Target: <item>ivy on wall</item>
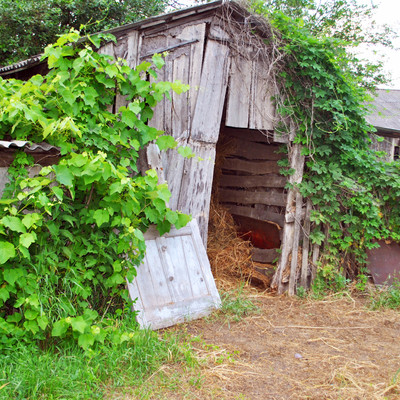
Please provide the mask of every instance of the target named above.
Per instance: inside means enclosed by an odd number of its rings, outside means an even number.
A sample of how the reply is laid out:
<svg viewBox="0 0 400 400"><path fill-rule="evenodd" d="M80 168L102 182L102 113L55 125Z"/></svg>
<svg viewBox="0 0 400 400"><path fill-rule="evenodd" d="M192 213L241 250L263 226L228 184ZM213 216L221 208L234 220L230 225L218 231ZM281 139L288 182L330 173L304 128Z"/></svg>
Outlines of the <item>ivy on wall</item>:
<svg viewBox="0 0 400 400"><path fill-rule="evenodd" d="M377 247L377 239L400 241L400 162L384 163L380 159L381 154L371 150L368 133L376 130L366 122L365 116L369 112L366 103L372 99L359 78L349 66L349 58L346 53L346 43L334 38L316 38L299 21L295 21L278 11L272 12L259 2L255 2L252 10L264 16L272 25L274 34L273 38L277 60L274 75L280 94L276 96L277 110L283 121L290 119L296 130L295 143L301 143L306 160L305 176L300 186L301 194L312 199L313 209L311 216L314 228L311 234L312 242L324 245L321 274L329 281L339 272L348 277L355 277L359 272L359 266L366 263L366 249Z"/></svg>

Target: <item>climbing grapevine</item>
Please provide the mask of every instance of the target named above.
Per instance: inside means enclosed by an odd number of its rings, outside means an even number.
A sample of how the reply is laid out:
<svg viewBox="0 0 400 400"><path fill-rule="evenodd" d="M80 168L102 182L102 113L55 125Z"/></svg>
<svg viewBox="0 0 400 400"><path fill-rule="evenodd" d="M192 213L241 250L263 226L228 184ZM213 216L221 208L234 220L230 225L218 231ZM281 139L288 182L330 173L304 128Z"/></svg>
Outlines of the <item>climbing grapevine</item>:
<svg viewBox="0 0 400 400"><path fill-rule="evenodd" d="M156 69L162 67L164 60L158 54L133 69L123 60L100 54L95 51L103 41L116 40L110 35L92 36L83 41L77 31L72 31L44 50L49 69L47 76L34 76L26 82L0 79L0 136L3 140L18 139L39 143L45 141L59 148L61 155L57 164L43 167L35 177L27 174L34 160L22 152L18 154L9 170L10 181L0 202L0 346L8 346L17 340L40 341L59 338L77 340L82 347L88 348L96 342L112 339L116 343L127 340L127 336L107 325L107 316L120 316L130 307L125 286L126 279L132 280L145 252L144 233L150 224L156 224L161 234L168 231L173 223L178 229L188 222L189 216L170 210L167 206L170 194L166 184L159 185L156 172L150 169L143 177L137 170L138 151L152 141L158 143L161 150L177 146L175 140L148 125L156 104L172 90L179 93L189 88L179 82L149 83L148 76L157 77ZM126 105L113 110L116 93L126 98Z"/></svg>
<svg viewBox="0 0 400 400"><path fill-rule="evenodd" d="M260 2L253 2L253 9L267 18L273 28L273 40L276 59L274 76L280 93L275 99L282 123L276 129L288 132L286 123L289 118L296 131L294 142L301 143L306 160L304 179L300 186L301 193L312 200L313 208L311 219L314 225L310 237L314 243L324 244L322 263L324 267L322 272L328 280L338 273L344 273L345 277L354 278L359 271L359 266L366 263L366 250L378 246L377 239L400 241L400 166L398 162L386 163L381 160L381 153L371 150L369 134L376 130L365 121L368 110L367 104L372 98L358 76L349 66L355 59L346 54L346 43L337 39L326 37L314 37L300 19L296 21L277 11L270 11Z"/></svg>

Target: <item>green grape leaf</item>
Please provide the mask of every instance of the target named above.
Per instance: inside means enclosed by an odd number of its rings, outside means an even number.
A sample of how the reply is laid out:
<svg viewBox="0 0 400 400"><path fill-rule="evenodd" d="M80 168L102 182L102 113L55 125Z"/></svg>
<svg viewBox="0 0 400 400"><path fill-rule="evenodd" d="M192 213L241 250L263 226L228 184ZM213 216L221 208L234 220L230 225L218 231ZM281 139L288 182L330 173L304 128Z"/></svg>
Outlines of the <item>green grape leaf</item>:
<svg viewBox="0 0 400 400"><path fill-rule="evenodd" d="M9 242L4 241L0 241L0 265L5 263L11 258L15 257L15 248L13 244Z"/></svg>

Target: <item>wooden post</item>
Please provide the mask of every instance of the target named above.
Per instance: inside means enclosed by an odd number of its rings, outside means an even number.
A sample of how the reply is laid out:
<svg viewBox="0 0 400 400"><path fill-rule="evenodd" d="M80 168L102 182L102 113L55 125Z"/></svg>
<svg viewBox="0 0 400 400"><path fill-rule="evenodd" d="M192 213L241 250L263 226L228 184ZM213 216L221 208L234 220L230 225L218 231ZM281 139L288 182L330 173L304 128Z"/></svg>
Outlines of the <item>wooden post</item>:
<svg viewBox="0 0 400 400"><path fill-rule="evenodd" d="M317 263L319 256L320 247L318 244L314 244L313 246L312 255L312 263L311 278L311 282L313 282L316 277L317 269Z"/></svg>
<svg viewBox="0 0 400 400"><path fill-rule="evenodd" d="M296 190L296 196L295 200L296 204L296 209L294 225L293 243L292 250L292 255L290 272L288 293L290 296L295 295L296 291L297 266L298 264L298 253L300 237L301 229L301 221L302 201L302 197L297 187Z"/></svg>
<svg viewBox="0 0 400 400"><path fill-rule="evenodd" d="M312 204L310 199L307 199L307 203L306 208L304 224L303 241L302 263L301 278L301 286L306 289L308 285L308 279L307 281L308 276L309 264L309 247L310 224L311 226L310 218L311 208Z"/></svg>
<svg viewBox="0 0 400 400"><path fill-rule="evenodd" d="M285 218L285 223L283 233L281 251L281 255L277 270L273 278L271 286L273 288L277 288L279 294L283 293L286 289L286 285L282 282L283 274L288 264L290 253L297 263L297 252L292 254L294 244L295 234L296 218L291 222L290 222L293 211L299 211L299 223L302 221L300 221L302 198L297 196L298 190L295 186L289 190L287 198ZM304 168L304 156L301 154L302 146L297 143L293 145L289 154L290 167L295 170L294 174L289 177L289 182L293 185L298 185L302 180ZM298 250L299 234L296 237L297 243L296 245ZM297 206L296 204L298 200L300 204ZM296 270L297 264L295 269L293 265L293 270Z"/></svg>

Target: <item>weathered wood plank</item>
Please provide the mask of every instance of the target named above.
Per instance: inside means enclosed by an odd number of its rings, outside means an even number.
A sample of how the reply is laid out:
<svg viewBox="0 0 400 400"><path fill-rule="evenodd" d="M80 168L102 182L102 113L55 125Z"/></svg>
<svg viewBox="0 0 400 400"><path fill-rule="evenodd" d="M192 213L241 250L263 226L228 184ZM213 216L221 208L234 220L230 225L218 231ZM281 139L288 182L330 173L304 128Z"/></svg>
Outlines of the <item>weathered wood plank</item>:
<svg viewBox="0 0 400 400"><path fill-rule="evenodd" d="M100 47L97 51L98 55L99 54L109 55L115 58L114 48L115 46L113 42L109 42L104 45Z"/></svg>
<svg viewBox="0 0 400 400"><path fill-rule="evenodd" d="M290 270L289 285L288 292L290 296L295 295L296 291L297 274L297 270L299 265L299 259L298 254L300 237L301 229L301 215L303 199L299 191L296 191L296 207L294 227L292 254Z"/></svg>
<svg viewBox="0 0 400 400"><path fill-rule="evenodd" d="M252 97L250 107L250 112L249 127L252 129L261 129L270 130L274 129L275 107L270 97L274 94L265 74L265 66L259 60L254 60L252 70L253 70L252 79Z"/></svg>
<svg viewBox="0 0 400 400"><path fill-rule="evenodd" d="M146 310L146 325L141 325L142 329L148 328L156 330L172 326L178 324L191 321L203 317L210 315L217 307L215 305L213 299L209 296L202 298L197 298L196 301L187 300L170 304L166 304L161 308L153 308ZM138 321L140 323L139 318Z"/></svg>
<svg viewBox="0 0 400 400"><path fill-rule="evenodd" d="M229 81L228 95L225 125L238 128L248 128L249 124L249 115L251 92L252 68L252 62L236 55L233 59L232 57Z"/></svg>
<svg viewBox="0 0 400 400"><path fill-rule="evenodd" d="M189 223L192 229L193 244L196 250L196 253L200 263L202 270L202 275L205 283L208 289L208 292L212 298L216 308L220 307L221 303L220 297L213 278L211 271L211 267L208 258L205 245L201 237L201 232L198 225L197 221L195 219Z"/></svg>
<svg viewBox="0 0 400 400"><path fill-rule="evenodd" d="M145 54L150 53L152 54L155 53L157 48L163 47L167 45L167 41L168 39L166 35L158 35L154 37L149 37L142 35L138 38L138 42L137 56L137 62L143 61ZM167 100L164 97L153 109L153 115L152 119L147 123L151 126L159 130L166 131L165 120L165 105ZM172 76L167 76L167 65L164 65L163 68L156 70L157 78L150 76L150 83L152 84L156 82L163 81L167 81L172 79ZM165 60L166 64L172 62L170 58L166 57Z"/></svg>
<svg viewBox="0 0 400 400"><path fill-rule="evenodd" d="M239 156L245 158L249 160L270 160L274 161L279 160L287 156L282 153L278 153L280 146L278 145L258 143L252 142L248 140L246 135L242 134L241 138L233 138L229 140L229 147L232 146L232 151L228 152L228 155L234 155Z"/></svg>
<svg viewBox="0 0 400 400"><path fill-rule="evenodd" d="M163 130L168 134L174 136L174 133L172 129L172 103L166 98L164 98L164 123ZM164 74L163 79L170 82L173 81L173 58L170 53L165 59L165 64L163 68Z"/></svg>
<svg viewBox="0 0 400 400"><path fill-rule="evenodd" d="M171 51L165 59L165 64L161 71L158 71L158 75L157 82L162 80L169 81L180 80L182 83L189 84L190 88L188 92L179 95L175 93L171 93L172 101L165 99L156 106L151 125L172 135L175 139L183 141L188 139L191 124L197 96L197 91L200 84L202 59L204 50L205 28L205 24L201 23L169 30L161 35L150 37L145 36L142 48L142 57L152 54L164 46L171 47ZM167 170L169 162L167 157L164 167Z"/></svg>
<svg viewBox="0 0 400 400"><path fill-rule="evenodd" d="M304 289L308 287L309 261L310 239L309 240L311 222L310 221L310 216L312 205L310 199L307 199L306 209L305 214L303 232L303 241L302 258L301 281L301 285Z"/></svg>
<svg viewBox="0 0 400 400"><path fill-rule="evenodd" d="M279 173L280 168L276 161L249 161L230 158L226 158L222 164L222 168L228 170L245 172L250 173L257 175L264 174L275 173L275 174Z"/></svg>
<svg viewBox="0 0 400 400"><path fill-rule="evenodd" d="M321 246L316 243L314 243L312 249L312 261L311 278L311 282L313 282L316 277L317 273L317 263L319 259L320 247Z"/></svg>
<svg viewBox="0 0 400 400"><path fill-rule="evenodd" d="M277 143L279 143L286 144L290 142L290 133L285 133L274 131L273 141Z"/></svg>
<svg viewBox="0 0 400 400"><path fill-rule="evenodd" d="M164 275L167 279L168 288L171 294L172 300L174 303L178 302L182 302L186 300L187 297L192 298L193 296L191 288L189 285L182 285L182 282L189 282L189 278L188 274L181 242L179 237L167 238L161 237L155 240L157 246L158 254L162 262L164 271Z"/></svg>
<svg viewBox="0 0 400 400"><path fill-rule="evenodd" d="M278 288L278 293L283 293L286 288L286 283L282 281L284 271L286 270L289 261L289 257L292 252L294 244L295 222L290 223L285 223L282 240L281 253L280 261L271 285L274 288ZM303 177L304 165L304 157L301 153L302 148L301 144L294 144L291 148L289 153L290 167L295 171L289 178L289 182L295 185L301 183ZM286 215L294 212L295 210L297 215L296 193L298 189L294 188L290 189L287 196L286 211Z"/></svg>
<svg viewBox="0 0 400 400"><path fill-rule="evenodd" d="M146 149L146 153L148 166L150 169L154 169L157 173L158 179L158 184L164 184L166 181L164 172L162 164L161 154L157 144L153 143L150 143L147 147Z"/></svg>
<svg viewBox="0 0 400 400"><path fill-rule="evenodd" d="M294 232L294 223L285 223L283 227L283 232L281 242L281 253L280 258L278 263L278 267L274 275L271 285L273 289L278 289L278 293L282 293L284 290L284 285L282 281L284 272L288 266L289 261L289 257L291 253L292 249ZM294 201L294 190L289 190L287 197L286 208L286 212L288 209L292 209Z"/></svg>
<svg viewBox="0 0 400 400"><path fill-rule="evenodd" d="M163 159L163 165L166 178L171 195L169 205L172 210L177 210L179 200L182 181L184 174L185 158L178 153L176 149L168 150ZM186 139L178 141L178 146L182 145L186 145Z"/></svg>
<svg viewBox="0 0 400 400"><path fill-rule="evenodd" d="M230 40L230 36L228 32L221 26L214 20L212 24L211 25L209 33L209 37L211 37L222 42Z"/></svg>
<svg viewBox="0 0 400 400"><path fill-rule="evenodd" d="M188 40L195 37L197 41L192 44L190 49L189 82L190 88L188 93L190 104L188 115L188 131L192 125L192 122L200 84L201 76L201 70L204 52L204 47L206 24L204 23L185 26L180 33L176 37L181 40Z"/></svg>
<svg viewBox="0 0 400 400"><path fill-rule="evenodd" d="M123 41L118 40L114 52L116 57L122 58L126 60L130 68L134 68L139 64L138 56L139 36L139 32L135 30L129 32ZM121 96L121 95L117 93L115 103L115 110L118 111L121 106L126 106L128 103L125 96Z"/></svg>
<svg viewBox="0 0 400 400"><path fill-rule="evenodd" d="M168 286L164 284L163 280L164 274L164 270L159 258L158 250L156 241L154 240L146 242L146 255L144 261L137 269L137 274L136 281L139 291L142 303L146 305L146 308L152 308L157 307L158 304L167 304L173 302L174 300Z"/></svg>
<svg viewBox="0 0 400 400"><path fill-rule="evenodd" d="M173 44L155 49L141 55L141 58L144 58L152 56L157 53L162 54L162 53L177 49L177 48L190 45L198 41L197 39L192 39L190 40L189 40L178 43Z"/></svg>
<svg viewBox="0 0 400 400"><path fill-rule="evenodd" d="M253 248L251 253L253 262L267 263L271 263L278 258L279 254L276 249L263 249Z"/></svg>
<svg viewBox="0 0 400 400"><path fill-rule="evenodd" d="M148 121L148 125L157 129L158 130L164 131L164 115L166 99L164 97L161 101L160 100L154 108L153 106L153 117ZM159 81L164 81L165 67L160 70L157 70L157 79L151 76L150 79L150 83L152 84Z"/></svg>
<svg viewBox="0 0 400 400"><path fill-rule="evenodd" d="M183 173L177 209L190 214L197 219L201 236L204 244L206 245L207 240L209 209L213 177L215 156L215 145L211 144L192 142L188 142L196 156L190 159L185 159L184 164Z"/></svg>
<svg viewBox="0 0 400 400"><path fill-rule="evenodd" d="M179 237L181 244L181 259L185 261L185 265L187 266L188 280L187 282L190 286L193 298L199 298L208 295L210 291L204 278L204 274L202 272L198 254L197 254L195 246L193 244L192 237L186 235Z"/></svg>
<svg viewBox="0 0 400 400"><path fill-rule="evenodd" d="M172 98L171 109L172 131L174 138L179 139L188 137L188 133L189 103L188 92L179 94L173 92L171 98ZM173 75L173 81L179 80L185 84L189 83L189 78L190 58L189 54L183 54L174 60L172 69Z"/></svg>
<svg viewBox="0 0 400 400"><path fill-rule="evenodd" d="M282 192L271 190L267 192L253 192L241 190L235 190L221 189L219 192L219 196L220 202L224 203L225 202L243 204L262 204L269 205L284 206L286 201L286 195Z"/></svg>
<svg viewBox="0 0 400 400"><path fill-rule="evenodd" d="M211 143L216 143L218 139L220 128L223 109L227 87L229 64L229 47L220 43L210 40L208 40L206 47L200 84L191 130L191 139Z"/></svg>
<svg viewBox="0 0 400 400"><path fill-rule="evenodd" d="M285 214L285 222L288 223L292 223L294 222L296 217L295 212L290 212ZM301 214L301 219L304 219L305 214L305 210L303 207Z"/></svg>
<svg viewBox="0 0 400 400"><path fill-rule="evenodd" d="M192 227L189 225L187 225L178 230L175 228L171 228L170 232L166 233L164 233L163 237L167 238L182 237L186 235L191 235L192 233ZM161 236L160 235L155 225L151 225L148 229L144 234L145 241L146 240L154 240Z"/></svg>
<svg viewBox="0 0 400 400"><path fill-rule="evenodd" d="M225 207L234 215L244 216L256 219L273 222L277 224L282 227L284 226L284 215L276 213L271 211L265 210L259 210L251 207L245 206L239 206L230 204L226 204Z"/></svg>
<svg viewBox="0 0 400 400"><path fill-rule="evenodd" d="M251 129L246 129L246 130L235 128L223 126L223 132L225 135L252 142L259 142L269 144L273 143L273 131L263 131Z"/></svg>
<svg viewBox="0 0 400 400"><path fill-rule="evenodd" d="M0 199L2 195L6 185L9 182L8 167L0 167Z"/></svg>
<svg viewBox="0 0 400 400"><path fill-rule="evenodd" d="M219 307L221 303L211 272L210 266L205 249L202 243L196 221L190 222L186 228L182 230L172 229L169 236L159 237L152 226L149 230L152 234L146 241L147 251L143 264L138 267L137 276L132 283L128 282L128 287L130 295L133 300L137 299L133 307L139 314L137 318L142 328L148 328L157 329L169 326L190 319L197 318L209 314L211 310Z"/></svg>
<svg viewBox="0 0 400 400"><path fill-rule="evenodd" d="M256 187L279 188L283 188L287 182L287 178L283 176L275 174L245 176L231 175L221 174L219 182L219 186L224 187L232 187L249 188Z"/></svg>

